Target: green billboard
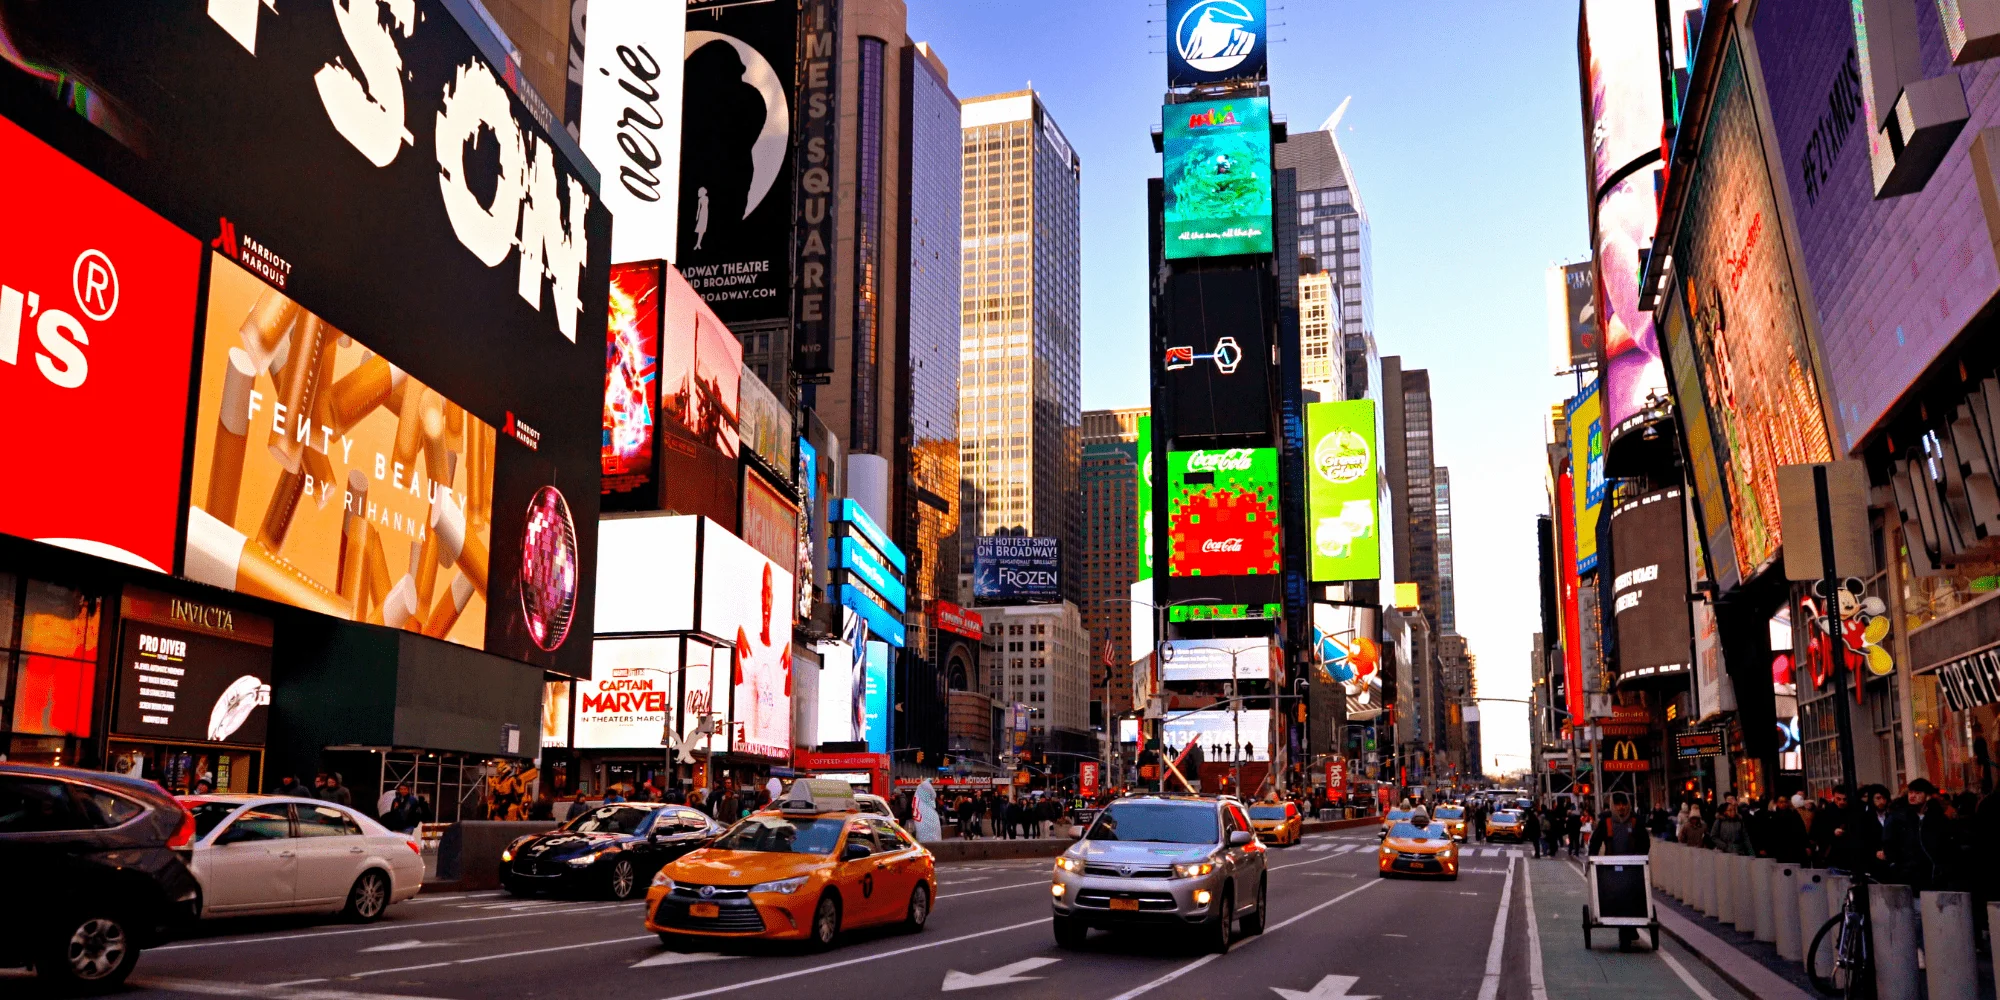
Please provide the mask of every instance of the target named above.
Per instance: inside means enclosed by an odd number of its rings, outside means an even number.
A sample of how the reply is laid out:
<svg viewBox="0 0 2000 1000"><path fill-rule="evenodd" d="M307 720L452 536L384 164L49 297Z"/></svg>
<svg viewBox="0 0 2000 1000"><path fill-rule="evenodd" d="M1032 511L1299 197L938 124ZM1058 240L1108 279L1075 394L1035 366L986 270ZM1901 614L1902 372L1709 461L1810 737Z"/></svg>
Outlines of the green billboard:
<svg viewBox="0 0 2000 1000"><path fill-rule="evenodd" d="M1165 257L1171 259L1273 252L1271 126L1268 98L1235 98L1164 106L1163 115Z"/></svg>
<svg viewBox="0 0 2000 1000"><path fill-rule="evenodd" d="M1138 548L1136 580L1141 582L1153 579L1154 543L1153 452L1151 421L1150 414L1137 418L1137 439L1135 443L1137 511L1137 544Z"/></svg>
<svg viewBox="0 0 2000 1000"><path fill-rule="evenodd" d="M1379 579L1381 573L1375 411L1373 400L1361 400L1312 403L1307 406L1308 506L1311 545L1310 578L1315 582Z"/></svg>
<svg viewBox="0 0 2000 1000"><path fill-rule="evenodd" d="M1166 499L1169 525L1168 572L1169 577L1263 575L1280 573L1281 561L1277 450L1273 448L1231 448L1169 452Z"/></svg>

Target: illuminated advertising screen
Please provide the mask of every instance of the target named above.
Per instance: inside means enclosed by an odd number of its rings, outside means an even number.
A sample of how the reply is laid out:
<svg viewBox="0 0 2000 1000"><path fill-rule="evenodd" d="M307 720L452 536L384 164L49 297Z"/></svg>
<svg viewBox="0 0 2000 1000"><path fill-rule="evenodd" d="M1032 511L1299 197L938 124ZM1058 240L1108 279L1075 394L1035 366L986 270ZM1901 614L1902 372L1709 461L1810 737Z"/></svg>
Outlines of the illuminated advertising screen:
<svg viewBox="0 0 2000 1000"><path fill-rule="evenodd" d="M1249 761L1268 761L1270 757L1270 713L1268 709L1246 709L1239 712L1204 710L1168 715L1163 723L1163 744L1170 759L1191 743L1199 745L1207 762L1238 760ZM1229 753L1231 747L1248 747L1248 752Z"/></svg>
<svg viewBox="0 0 2000 1000"><path fill-rule="evenodd" d="M976 541L973 569L974 597L981 604L1019 604L1057 602L1061 600L1061 541L1056 538L1000 536L979 536Z"/></svg>
<svg viewBox="0 0 2000 1000"><path fill-rule="evenodd" d="M788 563L776 563L746 542L710 522L703 527L701 631L724 640L732 652L733 721L738 725L734 750L765 757L786 758L790 756L791 644L793 620L793 582Z"/></svg>
<svg viewBox="0 0 2000 1000"><path fill-rule="evenodd" d="M642 510L657 507L656 451L660 363L660 262L615 265L610 283L603 410L602 475L603 510Z"/></svg>
<svg viewBox="0 0 2000 1000"><path fill-rule="evenodd" d="M1251 638L1220 638L1191 640L1168 640L1161 645L1161 679L1165 681L1239 680L1270 680L1274 674L1273 645L1268 637Z"/></svg>
<svg viewBox="0 0 2000 1000"><path fill-rule="evenodd" d="M1271 319L1264 305L1269 276L1263 268L1248 267L1184 272L1171 275L1167 283L1165 317L1165 345L1155 373L1172 416L1171 426L1177 438L1266 433L1272 428L1271 387L1277 378L1270 363Z"/></svg>
<svg viewBox="0 0 2000 1000"><path fill-rule="evenodd" d="M1867 48L1857 47L1855 15L1848 6L1781 0L1759 5L1755 17L1757 44L1765 53L1762 72L1776 146L1770 161L1785 172L1804 265L1818 312L1817 333L1844 454L1883 421L1890 407L2000 288L2000 268L1992 251L1973 158L1962 145L1944 160L1920 192L1877 200L1870 165L1870 142L1878 140L1867 119L1888 112L1873 105L1866 79ZM1974 76L1965 76L1970 117L1962 132L1967 138L2000 123L2000 103L1974 91ZM1953 63L1943 32L1916 32L1924 67Z"/></svg>
<svg viewBox="0 0 2000 1000"><path fill-rule="evenodd" d="M1168 87L1180 87L1219 81L1262 77L1266 70L1267 14L1265 0L1171 0L1167 3L1168 57Z"/></svg>
<svg viewBox="0 0 2000 1000"><path fill-rule="evenodd" d="M1150 413L1138 417L1135 447L1137 518L1137 571L1135 582L1152 580L1154 565L1154 478L1152 418Z"/></svg>
<svg viewBox="0 0 2000 1000"><path fill-rule="evenodd" d="M1563 499L1574 507L1576 562L1576 571L1580 574L1590 573L1596 568L1598 560L1597 541L1598 522L1607 487L1604 472L1604 439L1601 406L1600 381L1594 381L1565 405L1565 413L1574 479L1572 495Z"/></svg>
<svg viewBox="0 0 2000 1000"><path fill-rule="evenodd" d="M0 152L20 185L33 178L33 196L8 199L8 229L34 237L9 240L0 252L0 422L13 431L0 436L0 466L8 470L9 486L0 492L0 530L164 572L172 569L189 371L201 243L13 124L0 118Z"/></svg>
<svg viewBox="0 0 2000 1000"><path fill-rule="evenodd" d="M1656 221L1655 169L1649 168L1616 183L1597 207L1597 301L1602 304L1604 359L1604 414L1608 428L1616 428L1629 418L1648 409L1649 401L1664 401L1667 382L1652 313L1639 309L1640 252L1652 243Z"/></svg>
<svg viewBox="0 0 2000 1000"><path fill-rule="evenodd" d="M664 265L664 323L661 336L660 389L662 507L679 513L706 515L732 531L738 527L739 405L742 345L673 265Z"/></svg>
<svg viewBox="0 0 2000 1000"><path fill-rule="evenodd" d="M126 420L104 439L140 457L120 460L120 516L135 532L158 531L144 494L156 461L176 462L174 448L149 441L188 413L176 384L196 389L191 474L184 547L152 562L197 579L349 618L388 618L530 664L572 675L589 673L590 644L570 642L573 624L588 635L601 477L602 424L590 419L604 386L610 217L597 194L598 175L565 131L547 129L493 32L468 6L446 0L408 0L378 19L375 7L214 4L147 6L39 5L32 16L8 16L0 82L10 119L213 250L202 353L190 353L185 309L162 298L159 282L187 272L186 243L163 243L143 269L125 248L162 237L145 219L119 219L120 239L99 246L125 286L108 321L82 317L90 367L119 378L115 357L174 350L148 362L136 398L177 411ZM378 609L340 595L341 554L369 562L342 542L348 492L366 482L354 528L374 525L384 548L374 569L357 566ZM65 312L70 295L21 270L0 280ZM44 310L29 342L44 351L60 332ZM61 171L36 167L37 190L62 194ZM115 334L128 307L147 317L143 334ZM382 416L399 425L381 445L381 475L374 465ZM430 490L451 486L433 532ZM15 210L56 211L59 196ZM236 488L237 509L209 510ZM339 433L349 417L369 440ZM0 363L1 390L19 373Z"/></svg>
<svg viewBox="0 0 2000 1000"><path fill-rule="evenodd" d="M568 748L571 744L571 726L572 682L567 680L545 681L541 718L541 748Z"/></svg>
<svg viewBox="0 0 2000 1000"><path fill-rule="evenodd" d="M1168 575L1177 577L1266 575L1279 573L1281 560L1276 450L1272 448L1239 448L1168 452Z"/></svg>
<svg viewBox="0 0 2000 1000"><path fill-rule="evenodd" d="M780 566L795 566L798 556L798 507L765 481L760 474L746 466L743 473L741 538Z"/></svg>
<svg viewBox="0 0 2000 1000"><path fill-rule="evenodd" d="M675 717L683 640L676 638L636 638L595 641L593 678L576 683L573 748L659 748L669 717Z"/></svg>
<svg viewBox="0 0 2000 1000"><path fill-rule="evenodd" d="M1312 666L1317 681L1324 684L1340 684L1345 702L1345 720L1352 722L1364 722L1379 716L1383 710L1383 681L1380 644L1376 641L1378 612L1372 607L1313 603L1311 613L1313 651Z"/></svg>
<svg viewBox="0 0 2000 1000"><path fill-rule="evenodd" d="M771 469L787 476L794 470L794 418L788 406L752 372L741 373L739 392L739 427L741 448L746 452L754 454Z"/></svg>
<svg viewBox="0 0 2000 1000"><path fill-rule="evenodd" d="M128 587L123 594L121 655L116 670L117 697L112 730L119 735L197 743L264 744L267 729L274 628L270 619L240 611Z"/></svg>
<svg viewBox="0 0 2000 1000"><path fill-rule="evenodd" d="M1165 208L1164 213L1165 256L1172 259L1272 252L1272 224L1270 106L1267 98L1247 97L1172 105L1163 107Z"/></svg>
<svg viewBox="0 0 2000 1000"><path fill-rule="evenodd" d="M1704 572L1725 591L1740 583L1721 467L1716 460L1714 428L1701 387L1683 294L1678 287L1670 290L1662 314L1662 343L1666 347L1687 457L1686 462L1694 490L1696 516L1690 528L1697 541L1695 556Z"/></svg>
<svg viewBox="0 0 2000 1000"><path fill-rule="evenodd" d="M1548 273L1547 294L1551 342L1556 371L1592 366L1599 363L1602 339L1595 308L1595 264L1591 260L1577 263L1550 266Z"/></svg>
<svg viewBox="0 0 2000 1000"><path fill-rule="evenodd" d="M1618 643L1619 678L1623 679L1686 671L1691 660L1692 638L1689 611L1683 491L1673 487L1620 503L1611 511L1613 620Z"/></svg>
<svg viewBox="0 0 2000 1000"><path fill-rule="evenodd" d="M1571 720L1584 718L1582 638L1580 634L1579 579L1575 569L1575 507L1573 503L1557 502L1557 560L1556 573L1561 613L1562 645L1565 680L1565 699ZM1557 477L1557 498L1573 496L1574 480L1571 469L1565 461ZM1399 644L1398 656L1407 655Z"/></svg>
<svg viewBox="0 0 2000 1000"><path fill-rule="evenodd" d="M1707 410L1717 466L1726 497L1737 568L1747 580L1779 555L1782 542L1777 507L1776 469L1782 465L1828 461L1830 442L1783 233L1741 53L1731 35L1718 72L1715 95L1690 182L1674 257L1676 277L1690 320L1689 340L1703 407ZM1697 484L1707 474L1696 470Z"/></svg>
<svg viewBox="0 0 2000 1000"><path fill-rule="evenodd" d="M887 709L889 696L891 648L887 643L871 640L867 623L854 610L842 608L843 629L839 640L818 643L815 648L823 661L819 680L818 735L821 743L866 743L869 752L888 753Z"/></svg>
<svg viewBox="0 0 2000 1000"><path fill-rule="evenodd" d="M1306 415L1307 498L1311 552L1310 579L1315 582L1378 579L1381 571L1377 501L1378 471L1374 401L1364 400L1308 403Z"/></svg>

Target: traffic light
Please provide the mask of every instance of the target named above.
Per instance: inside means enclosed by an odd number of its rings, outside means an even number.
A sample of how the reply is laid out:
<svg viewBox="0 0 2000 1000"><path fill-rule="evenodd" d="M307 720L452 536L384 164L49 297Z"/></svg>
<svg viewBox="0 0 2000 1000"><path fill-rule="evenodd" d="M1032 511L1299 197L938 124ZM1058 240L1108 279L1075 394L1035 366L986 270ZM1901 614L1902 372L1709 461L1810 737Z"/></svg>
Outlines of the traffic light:
<svg viewBox="0 0 2000 1000"><path fill-rule="evenodd" d="M920 764L924 763L925 755L923 750L920 749L916 751L916 762Z"/></svg>
<svg viewBox="0 0 2000 1000"><path fill-rule="evenodd" d="M1303 704L1296 706L1296 717L1298 722L1303 724L1307 722L1307 707Z"/></svg>

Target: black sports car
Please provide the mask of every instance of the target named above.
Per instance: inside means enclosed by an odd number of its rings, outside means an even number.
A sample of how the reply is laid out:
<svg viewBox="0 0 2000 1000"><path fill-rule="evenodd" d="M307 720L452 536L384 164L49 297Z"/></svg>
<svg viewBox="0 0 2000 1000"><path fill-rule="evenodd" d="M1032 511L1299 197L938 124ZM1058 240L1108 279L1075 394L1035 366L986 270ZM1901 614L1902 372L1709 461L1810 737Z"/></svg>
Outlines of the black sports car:
<svg viewBox="0 0 2000 1000"><path fill-rule="evenodd" d="M549 891L605 895L621 901L642 892L652 877L662 866L712 841L725 828L698 810L683 806L642 803L616 803L591 808L571 818L555 831L519 838L502 852L499 878L504 889L518 895Z"/></svg>

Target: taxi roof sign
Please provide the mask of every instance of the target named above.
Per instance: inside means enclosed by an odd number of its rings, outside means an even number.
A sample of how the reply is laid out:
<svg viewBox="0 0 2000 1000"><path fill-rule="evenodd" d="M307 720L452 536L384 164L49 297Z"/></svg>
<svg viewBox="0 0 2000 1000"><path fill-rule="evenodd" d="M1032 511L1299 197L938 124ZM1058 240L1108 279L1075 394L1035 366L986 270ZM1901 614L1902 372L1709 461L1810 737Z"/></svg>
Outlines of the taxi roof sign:
<svg viewBox="0 0 2000 1000"><path fill-rule="evenodd" d="M796 779L784 799L779 805L782 812L805 813L844 812L853 811L857 809L852 785L845 781L834 779Z"/></svg>

